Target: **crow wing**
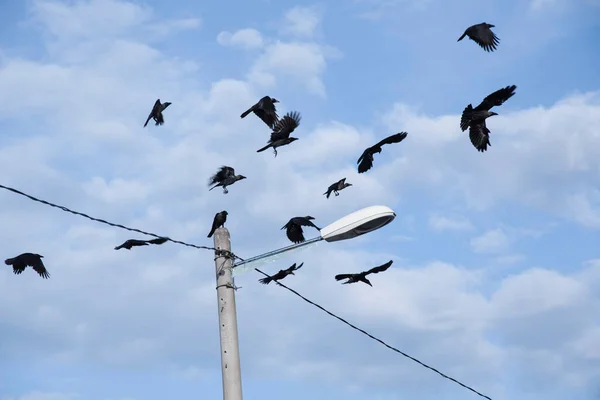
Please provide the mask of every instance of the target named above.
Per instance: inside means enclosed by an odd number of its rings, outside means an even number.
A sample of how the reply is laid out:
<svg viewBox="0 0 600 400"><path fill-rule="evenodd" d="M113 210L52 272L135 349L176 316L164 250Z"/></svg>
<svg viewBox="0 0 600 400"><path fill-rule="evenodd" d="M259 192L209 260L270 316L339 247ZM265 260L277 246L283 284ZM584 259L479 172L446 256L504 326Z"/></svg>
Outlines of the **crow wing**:
<svg viewBox="0 0 600 400"><path fill-rule="evenodd" d="M160 237L162 238L157 238L150 240L147 241L147 243L152 244L159 245L164 243L168 241L170 239L166 237Z"/></svg>
<svg viewBox="0 0 600 400"><path fill-rule="evenodd" d="M407 136L407 132L401 132L387 137L376 144L373 148L378 148L386 144L389 144L398 143L405 139Z"/></svg>
<svg viewBox="0 0 600 400"><path fill-rule="evenodd" d="M379 266L373 268L365 272L364 275L372 274L373 273L377 273L385 271L392 265L393 261L394 260L391 260L386 263Z"/></svg>
<svg viewBox="0 0 600 400"><path fill-rule="evenodd" d="M273 129L271 136L270 141L273 142L277 140L289 138L290 134L299 126L301 120L301 116L299 112L295 111L292 111L287 113L284 117L278 120Z"/></svg>
<svg viewBox="0 0 600 400"><path fill-rule="evenodd" d="M267 95L259 101L253 111L262 121L272 129L278 121L278 116L276 112L276 106Z"/></svg>
<svg viewBox="0 0 600 400"><path fill-rule="evenodd" d="M515 94L515 91L517 87L516 85L510 85L496 91L492 93L485 97L483 101L475 108L475 111L479 111L484 110L489 111L492 107L496 106L500 106Z"/></svg>
<svg viewBox="0 0 600 400"><path fill-rule="evenodd" d="M210 178L209 182L209 186L213 184L222 182L226 179L234 176L235 172L234 168L227 166L222 166L217 173L216 173Z"/></svg>
<svg viewBox="0 0 600 400"><path fill-rule="evenodd" d="M296 243L301 243L305 241L305 239L301 226L300 226L296 224L289 224L286 230L286 235L291 242Z"/></svg>
<svg viewBox="0 0 600 400"><path fill-rule="evenodd" d="M340 280L352 278L355 274L339 274L334 276L335 280L340 281Z"/></svg>
<svg viewBox="0 0 600 400"><path fill-rule="evenodd" d="M481 47L486 51L490 52L496 50L497 46L499 43L499 39L493 32L487 24L480 24L474 25L467 29L471 31L467 33L471 39L477 43Z"/></svg>
<svg viewBox="0 0 600 400"><path fill-rule="evenodd" d="M146 123L145 121L144 127L146 127L151 118L157 115L160 111L162 106L161 107L160 99L157 99L155 102L151 111L147 118Z"/></svg>
<svg viewBox="0 0 600 400"><path fill-rule="evenodd" d="M357 161L358 167L358 173L363 173L369 170L373 167L373 155L372 148L367 148L359 158Z"/></svg>
<svg viewBox="0 0 600 400"><path fill-rule="evenodd" d="M469 136L470 140L473 145L478 151L482 152L486 151L488 146L491 146L489 139L490 130L488 129L484 120L480 123L470 125Z"/></svg>
<svg viewBox="0 0 600 400"><path fill-rule="evenodd" d="M42 258L36 258L29 261L31 266L42 278L47 279L51 276L50 275L46 269L41 259Z"/></svg>

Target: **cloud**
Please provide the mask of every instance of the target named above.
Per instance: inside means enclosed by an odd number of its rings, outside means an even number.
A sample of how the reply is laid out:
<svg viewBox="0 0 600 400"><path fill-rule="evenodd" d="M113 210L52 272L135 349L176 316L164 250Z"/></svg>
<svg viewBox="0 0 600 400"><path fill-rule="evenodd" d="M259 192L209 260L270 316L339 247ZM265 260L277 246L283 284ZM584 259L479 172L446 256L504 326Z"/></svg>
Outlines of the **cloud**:
<svg viewBox="0 0 600 400"><path fill-rule="evenodd" d="M470 243L472 248L474 252L479 253L498 253L503 251L507 249L509 244L509 239L502 229L493 229L495 230L490 230L484 233L480 236L471 239Z"/></svg>
<svg viewBox="0 0 600 400"><path fill-rule="evenodd" d="M471 223L467 218L462 216L454 218L434 214L429 217L429 225L433 230L438 232L450 230L456 231L460 231L472 229L473 225Z"/></svg>
<svg viewBox="0 0 600 400"><path fill-rule="evenodd" d="M282 29L282 33L286 33L301 37L312 37L320 24L322 16L322 11L314 7L305 7L297 6L287 11L286 13Z"/></svg>
<svg viewBox="0 0 600 400"><path fill-rule="evenodd" d="M206 237L215 212L227 208L234 252L247 257L290 244L279 228L292 216L310 213L321 226L367 205L386 204L406 215L380 230L347 243L322 243L260 267L268 273L304 261L302 271L284 282L328 309L422 360L494 397L532 384L534 393L591 385L599 380L598 358L592 348L598 325L600 273L597 260L561 273L543 261L499 278L492 269L459 255L439 260L418 228L429 224L436 230L466 229L469 220L483 215L481 225L489 231L471 241L474 250L503 254L519 235L495 219L501 207L520 205L585 226L597 226L598 198L590 186L599 167L600 96L595 92L575 94L546 108L506 109L490 123L492 148L483 155L476 152L458 127L459 115L428 115L413 106L396 102L378 122L360 124L314 111L297 130L300 140L274 156L255 152L267 139L263 122L254 117L241 120L238 115L262 95L265 83L280 91L290 90L288 79L310 90L297 95L306 103L327 92L323 75L332 54L323 43L271 39L245 68L248 80L226 76L205 84L198 82L198 66L212 62L213 54L202 54L199 59L168 55L143 35L154 11L129 3L105 3L109 11L124 10L113 26L88 9L99 4L91 2L38 10L38 20L64 19L62 27L51 21L44 24L44 57L10 58L0 67L0 95L4 100L0 115L8 127L0 139L2 183L91 215L201 245L213 245ZM12 369L16 362L27 370L42 365L47 374L61 374L58 367L79 371L108 369L123 374L158 369L184 380L201 381L219 365L213 254L171 243L139 249L114 251L116 244L142 235L99 224L3 191L0 239L7 256L33 250L41 253L53 278L45 282L28 270L16 277L8 268L0 269L0 360ZM259 275L251 270L236 277L240 339L245 381L274 380L333 384L346 397L346 381L367 399L401 390L418 398L458 397L462 390L337 321L276 285L258 285ZM375 169L358 176L355 157L385 131L408 130L410 139L377 155ZM231 187L228 195L208 190L205 180L225 163L249 179ZM393 268L372 278L373 286L340 284L332 278L337 273L360 271L393 259ZM174 102L165 112L165 125L141 127L156 97ZM355 185L336 198L325 199L322 192L342 176ZM433 193L426 206L439 211L437 215L410 209L422 193ZM120 389L92 372L113 398L124 397ZM136 398L157 398L154 386L150 395L141 388L129 389ZM90 22L91 31L83 31L77 18ZM72 43L54 51L64 36ZM416 231L405 232L411 216Z"/></svg>
<svg viewBox="0 0 600 400"><path fill-rule="evenodd" d="M263 38L260 32L254 29L247 28L239 30L233 33L226 31L220 32L217 37L217 41L220 45L227 46L238 46L247 49L254 49L263 47L264 43Z"/></svg>

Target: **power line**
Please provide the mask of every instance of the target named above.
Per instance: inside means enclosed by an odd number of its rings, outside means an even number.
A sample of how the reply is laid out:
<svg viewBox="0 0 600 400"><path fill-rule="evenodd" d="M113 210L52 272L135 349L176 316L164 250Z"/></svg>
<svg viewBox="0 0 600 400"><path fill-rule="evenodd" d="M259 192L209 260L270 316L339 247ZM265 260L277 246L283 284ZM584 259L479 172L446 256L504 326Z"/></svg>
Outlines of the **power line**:
<svg viewBox="0 0 600 400"><path fill-rule="evenodd" d="M326 309L318 304L308 299L293 289L286 286L278 281L274 281L278 285L286 289L302 299L306 302L316 307L354 329L360 332L390 349L415 362L426 368L431 370L441 376L486 399L491 400L491 398L451 377L411 356L396 348L386 343L380 339L370 334L364 330L356 326ZM257 268L253 268L258 272L268 277L271 276Z"/></svg>
<svg viewBox="0 0 600 400"><path fill-rule="evenodd" d="M132 228L119 224L110 222L102 219L93 217L81 212L75 211L63 206L52 203L42 199L39 199L35 197L13 188L5 186L0 184L0 188L1 188L20 195L39 203L50 206L75 215L81 216L90 220L114 227L130 231L139 233L157 238L165 238L169 241L178 244L198 249L209 250L215 251L215 247L204 246L192 244L177 240L175 240L165 236L161 236L153 233L140 230L141 229ZM244 260L232 253L231 256L239 259L243 261Z"/></svg>

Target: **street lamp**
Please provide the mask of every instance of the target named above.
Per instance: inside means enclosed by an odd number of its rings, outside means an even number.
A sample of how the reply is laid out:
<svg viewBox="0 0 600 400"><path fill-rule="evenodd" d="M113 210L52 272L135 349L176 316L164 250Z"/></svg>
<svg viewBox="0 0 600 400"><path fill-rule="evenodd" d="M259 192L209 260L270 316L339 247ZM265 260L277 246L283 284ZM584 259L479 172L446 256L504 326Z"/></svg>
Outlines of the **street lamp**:
<svg viewBox="0 0 600 400"><path fill-rule="evenodd" d="M387 206L378 205L364 208L347 215L333 222L320 230L320 236L301 243L288 246L252 257L233 265L233 268L274 256L324 240L328 242L332 242L351 239L376 230L392 222L396 216L395 212Z"/></svg>
<svg viewBox="0 0 600 400"><path fill-rule="evenodd" d="M273 256L321 241L334 242L354 238L378 229L390 223L397 216L393 210L385 206L371 206L359 210L339 219L320 230L320 236L301 243L289 246L253 257L232 266L232 262L227 253L231 253L231 244L228 230L223 227L216 230L214 235L215 261L217 280L218 314L221 349L223 400L242 400L242 388L235 297L235 288L232 270L242 265Z"/></svg>

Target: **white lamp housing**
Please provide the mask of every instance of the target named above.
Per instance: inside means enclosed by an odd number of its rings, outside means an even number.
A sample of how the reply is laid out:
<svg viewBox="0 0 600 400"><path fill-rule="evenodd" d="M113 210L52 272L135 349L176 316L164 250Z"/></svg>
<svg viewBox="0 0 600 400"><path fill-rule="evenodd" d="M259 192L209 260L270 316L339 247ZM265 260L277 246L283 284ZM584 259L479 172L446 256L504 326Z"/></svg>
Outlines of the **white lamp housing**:
<svg viewBox="0 0 600 400"><path fill-rule="evenodd" d="M328 242L332 242L349 239L371 232L384 226L393 221L396 216L395 212L390 207L378 205L364 208L343 217L323 228L320 232L322 238Z"/></svg>

